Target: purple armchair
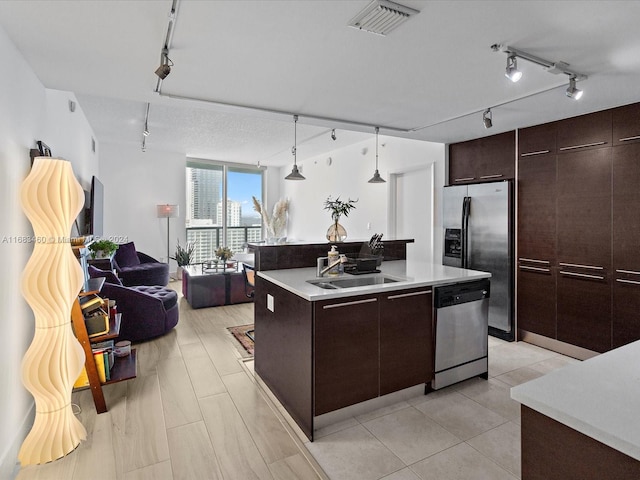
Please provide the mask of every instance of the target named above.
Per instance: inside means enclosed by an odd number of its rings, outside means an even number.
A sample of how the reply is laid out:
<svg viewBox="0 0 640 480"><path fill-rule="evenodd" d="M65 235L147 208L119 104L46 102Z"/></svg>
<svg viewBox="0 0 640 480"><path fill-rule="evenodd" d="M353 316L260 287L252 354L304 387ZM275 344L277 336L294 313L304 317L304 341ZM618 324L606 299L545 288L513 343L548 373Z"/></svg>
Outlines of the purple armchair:
<svg viewBox="0 0 640 480"><path fill-rule="evenodd" d="M113 264L123 285L128 286L153 285L166 286L169 281L169 265L158 261L152 257L136 250L135 246L133 242L120 245L115 254Z"/></svg>
<svg viewBox="0 0 640 480"><path fill-rule="evenodd" d="M92 278L105 277L105 281L100 294L103 298L115 299L118 312L122 314L120 333L118 339L129 340L134 342L148 340L165 334L178 324L179 313L178 296L176 291L159 286L141 286L131 287L123 286L112 272L101 270L89 265L89 273Z"/></svg>

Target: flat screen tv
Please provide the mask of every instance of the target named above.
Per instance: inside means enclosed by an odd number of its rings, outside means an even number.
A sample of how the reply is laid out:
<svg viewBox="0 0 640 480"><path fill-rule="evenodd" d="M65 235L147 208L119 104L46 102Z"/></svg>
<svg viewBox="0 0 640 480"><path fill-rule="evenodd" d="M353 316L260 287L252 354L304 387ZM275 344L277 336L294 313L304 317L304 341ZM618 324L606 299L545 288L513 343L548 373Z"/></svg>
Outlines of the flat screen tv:
<svg viewBox="0 0 640 480"><path fill-rule="evenodd" d="M91 184L90 201L88 212L88 218L87 233L94 236L96 238L103 237L103 226L104 188L102 183L93 175Z"/></svg>

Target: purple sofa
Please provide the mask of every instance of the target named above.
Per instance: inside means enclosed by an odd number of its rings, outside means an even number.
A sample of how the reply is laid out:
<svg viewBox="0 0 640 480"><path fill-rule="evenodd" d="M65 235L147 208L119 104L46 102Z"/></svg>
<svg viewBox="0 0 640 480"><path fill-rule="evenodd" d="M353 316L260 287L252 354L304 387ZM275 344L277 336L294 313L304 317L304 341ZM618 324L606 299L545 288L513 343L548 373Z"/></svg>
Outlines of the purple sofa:
<svg viewBox="0 0 640 480"><path fill-rule="evenodd" d="M134 242L130 242L125 244L121 244L116 251L114 258L113 264L120 279L123 285L128 286L153 285L166 286L169 281L169 265L158 261L152 257L136 250Z"/></svg>
<svg viewBox="0 0 640 480"><path fill-rule="evenodd" d="M165 334L177 325L179 317L178 295L176 291L160 286L142 286L128 287L121 284L119 280L112 272L101 270L89 265L89 274L91 278L105 277L105 282L100 293L101 297L116 301L117 311L122 314L121 328L118 340L129 340L133 342L148 340Z"/></svg>

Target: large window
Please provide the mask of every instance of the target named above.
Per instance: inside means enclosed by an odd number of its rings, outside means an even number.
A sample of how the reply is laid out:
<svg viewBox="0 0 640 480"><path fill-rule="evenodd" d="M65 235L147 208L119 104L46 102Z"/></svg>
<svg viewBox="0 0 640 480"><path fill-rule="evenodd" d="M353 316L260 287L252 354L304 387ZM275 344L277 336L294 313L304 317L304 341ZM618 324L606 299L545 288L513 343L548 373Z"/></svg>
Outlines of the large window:
<svg viewBox="0 0 640 480"><path fill-rule="evenodd" d="M261 169L195 160L188 160L186 171L187 210L186 221L187 241L195 243L196 247L194 263L198 263L214 258L216 249L221 246L227 246L235 253L242 252L247 242L254 242L262 240L262 227L260 215L253 209L252 195L262 201L263 174Z"/></svg>

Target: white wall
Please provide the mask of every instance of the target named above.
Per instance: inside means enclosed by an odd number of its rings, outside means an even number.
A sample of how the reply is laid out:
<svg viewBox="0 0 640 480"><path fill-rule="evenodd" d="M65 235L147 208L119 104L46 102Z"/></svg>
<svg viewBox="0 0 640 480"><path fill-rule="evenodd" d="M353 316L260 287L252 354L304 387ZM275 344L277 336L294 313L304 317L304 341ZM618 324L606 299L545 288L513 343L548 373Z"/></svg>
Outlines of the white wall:
<svg viewBox="0 0 640 480"><path fill-rule="evenodd" d="M7 36L4 30L0 28L0 56L3 60L3 72L0 76L0 172L0 255L4 272L0 277L0 336L3 340L3 346L0 350L0 454L0 479L12 478L18 449L31 426L33 415L33 399L21 383L21 360L33 336L34 321L32 312L20 293L20 277L32 250L33 243L15 243L19 239L29 238L34 232L20 207L19 196L20 187L30 168L29 150L35 147L36 140L42 140L50 146L54 155L70 159L76 172L80 171L85 179L90 177L98 162L91 159L82 145L76 142L78 132L85 136L93 134L84 116L78 109L73 117L66 106L68 99L75 99L72 94L45 89L32 70Z"/></svg>
<svg viewBox="0 0 640 480"><path fill-rule="evenodd" d="M156 218L156 204L179 204L179 217L169 219L169 255L173 257L177 238L183 246L185 244L186 182L185 178L186 158L184 153L158 151L148 148L142 153L140 145L129 145L109 143L101 143L99 180L104 184L104 236L118 242L134 241L137 249L162 261L166 261L167 253L167 218ZM175 261L171 261L170 271L175 271L176 267Z"/></svg>
<svg viewBox="0 0 640 480"><path fill-rule="evenodd" d="M374 232L383 233L389 238L390 226L395 223L395 213L389 207L394 205L391 175L429 168L431 164L437 164L434 172L442 168L444 161L444 145L440 144L383 136L379 136L379 168L381 175L388 182L384 184L369 184L375 165L375 136L368 140L306 160L301 163L305 181L288 181L282 180L291 168L282 168L280 174L280 196L290 198L290 214L287 232L289 240L310 241L326 241L326 231L332 223L330 213L322 208L327 196L357 199L356 207L347 218L341 218L340 222L347 231L349 240L369 239ZM403 218L412 218L419 222L429 221L424 212L435 208L430 196L405 202L407 210L403 212ZM434 173L434 182L436 191L443 186L444 177ZM432 246L416 244L414 250L431 251ZM331 166L326 160L331 157Z"/></svg>

